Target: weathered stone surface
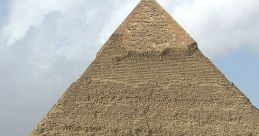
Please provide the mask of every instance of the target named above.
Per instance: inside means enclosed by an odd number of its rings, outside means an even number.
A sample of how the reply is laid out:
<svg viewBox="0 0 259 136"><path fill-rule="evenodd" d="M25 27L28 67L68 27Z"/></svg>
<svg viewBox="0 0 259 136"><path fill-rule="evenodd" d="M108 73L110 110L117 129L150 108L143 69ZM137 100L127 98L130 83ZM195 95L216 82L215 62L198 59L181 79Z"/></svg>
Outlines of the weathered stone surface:
<svg viewBox="0 0 259 136"><path fill-rule="evenodd" d="M153 0L149 1L142 1L140 3L115 32L114 35L117 35L122 41L124 47L130 50L144 51L161 50L164 48L169 48L173 47L182 48L186 48L191 45L195 43L195 41L178 25L176 21L172 19L172 17Z"/></svg>
<svg viewBox="0 0 259 136"><path fill-rule="evenodd" d="M98 53L96 58L79 80L72 84L69 88L32 133L31 136L74 135L143 135L173 135L182 136L186 135L190 136L195 135L234 135L255 136L259 135L259 113L257 109L251 105L248 99L230 82L223 75L199 50L195 42L163 9L153 0L142 0L140 3L121 25Z"/></svg>

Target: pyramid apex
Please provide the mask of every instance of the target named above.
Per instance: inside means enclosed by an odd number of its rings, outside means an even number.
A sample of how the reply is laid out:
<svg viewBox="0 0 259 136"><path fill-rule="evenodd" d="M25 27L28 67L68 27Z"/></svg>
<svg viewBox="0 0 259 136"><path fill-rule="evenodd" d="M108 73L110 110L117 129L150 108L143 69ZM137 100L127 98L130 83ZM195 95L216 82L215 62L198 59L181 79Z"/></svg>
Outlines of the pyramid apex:
<svg viewBox="0 0 259 136"><path fill-rule="evenodd" d="M140 0L140 2L156 2L156 0Z"/></svg>
<svg viewBox="0 0 259 136"><path fill-rule="evenodd" d="M157 1L155 0L140 0L143 1Z"/></svg>
<svg viewBox="0 0 259 136"><path fill-rule="evenodd" d="M121 25L102 48L96 58L87 69L80 79L73 83L32 133L31 136L61 135L163 135L249 135L258 136L259 132L259 112L239 90L229 82L221 72L196 48L187 48L190 47L195 47L196 43L177 23L174 19L153 0L142 0L140 3ZM172 50L167 48L178 48Z"/></svg>
<svg viewBox="0 0 259 136"><path fill-rule="evenodd" d="M135 50L146 51L155 50L163 48L188 48L190 45L194 45L195 41L185 31L155 0L141 0L139 4L136 7L130 14L123 22L115 32L113 35L120 37L122 42L121 46L125 47L128 50Z"/></svg>

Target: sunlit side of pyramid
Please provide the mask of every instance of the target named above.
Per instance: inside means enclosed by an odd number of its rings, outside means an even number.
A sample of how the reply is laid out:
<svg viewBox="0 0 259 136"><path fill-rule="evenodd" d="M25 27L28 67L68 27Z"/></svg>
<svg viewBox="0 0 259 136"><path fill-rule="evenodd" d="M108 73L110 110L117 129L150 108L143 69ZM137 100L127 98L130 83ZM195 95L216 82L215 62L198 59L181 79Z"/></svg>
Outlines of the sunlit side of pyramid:
<svg viewBox="0 0 259 136"><path fill-rule="evenodd" d="M126 19L114 33L98 53L95 59L83 75L75 82L69 88L32 133L31 136L76 135L137 135L141 136L150 135L162 135L160 136L173 135L181 136L190 135L222 135L259 136L259 113L257 109L252 106L247 98L230 82L223 75L199 50L195 41L153 0L142 0L130 15Z"/></svg>

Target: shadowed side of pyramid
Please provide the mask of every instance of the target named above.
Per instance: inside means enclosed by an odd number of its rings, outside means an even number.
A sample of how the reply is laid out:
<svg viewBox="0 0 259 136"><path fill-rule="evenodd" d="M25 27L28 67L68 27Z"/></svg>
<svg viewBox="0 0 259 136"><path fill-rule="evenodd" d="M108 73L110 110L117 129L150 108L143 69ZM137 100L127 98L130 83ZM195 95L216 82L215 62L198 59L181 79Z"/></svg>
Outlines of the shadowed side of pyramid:
<svg viewBox="0 0 259 136"><path fill-rule="evenodd" d="M54 135L162 135L259 135L259 113L257 109L253 107L247 98L230 82L223 75L200 51L197 46L195 41L160 7L154 0L142 0L140 3L114 33L97 54L96 58L83 75L75 82L69 88L32 133L33 136Z"/></svg>

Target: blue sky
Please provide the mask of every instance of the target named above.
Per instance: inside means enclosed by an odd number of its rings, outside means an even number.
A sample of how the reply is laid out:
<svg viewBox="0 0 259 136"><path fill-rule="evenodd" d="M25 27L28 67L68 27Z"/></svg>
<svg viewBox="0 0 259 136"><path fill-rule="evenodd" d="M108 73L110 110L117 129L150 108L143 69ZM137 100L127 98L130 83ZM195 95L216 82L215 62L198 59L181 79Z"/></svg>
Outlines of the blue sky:
<svg viewBox="0 0 259 136"><path fill-rule="evenodd" d="M212 59L212 60L217 67L219 69L224 73L226 77L238 87L250 100L253 104L255 106L259 109L259 58L259 54L256 54L252 51L248 49L244 46L235 51L226 57L216 57Z"/></svg>
<svg viewBox="0 0 259 136"><path fill-rule="evenodd" d="M4 24L4 22L6 22L5 16L6 17L8 13L6 12L8 12L8 8L9 4L7 0L0 0L0 25Z"/></svg>
<svg viewBox="0 0 259 136"><path fill-rule="evenodd" d="M22 136L27 136L64 92L69 85L79 77L93 60L96 53L104 43L140 0L95 0L93 1L87 0L0 0L0 107L2 107L0 113L0 135L7 136L17 135ZM231 81L247 96L256 107L259 107L259 30L259 0L253 0L248 1L240 0L219 0L215 1L205 0L157 0L186 30L198 43L200 49L227 77Z"/></svg>
<svg viewBox="0 0 259 136"><path fill-rule="evenodd" d="M0 3L0 14L1 16L5 16L7 13L7 9L8 11L7 7L8 9L8 1L6 0L1 0Z"/></svg>

